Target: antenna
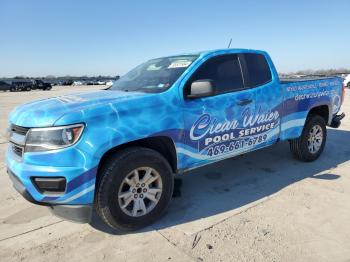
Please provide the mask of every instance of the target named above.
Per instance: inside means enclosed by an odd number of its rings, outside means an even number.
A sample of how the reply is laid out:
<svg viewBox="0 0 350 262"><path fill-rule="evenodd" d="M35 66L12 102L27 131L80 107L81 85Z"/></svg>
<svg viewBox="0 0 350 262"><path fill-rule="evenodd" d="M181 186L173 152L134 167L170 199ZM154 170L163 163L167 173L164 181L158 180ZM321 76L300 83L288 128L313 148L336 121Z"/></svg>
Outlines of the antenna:
<svg viewBox="0 0 350 262"><path fill-rule="evenodd" d="M227 48L230 48L232 41L232 37L230 40Z"/></svg>

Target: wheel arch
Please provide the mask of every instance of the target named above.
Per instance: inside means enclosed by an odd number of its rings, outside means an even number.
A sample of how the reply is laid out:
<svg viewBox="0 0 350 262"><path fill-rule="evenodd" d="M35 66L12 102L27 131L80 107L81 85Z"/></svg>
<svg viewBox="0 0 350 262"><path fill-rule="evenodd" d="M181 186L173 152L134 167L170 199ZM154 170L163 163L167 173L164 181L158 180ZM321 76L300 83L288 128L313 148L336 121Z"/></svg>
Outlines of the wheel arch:
<svg viewBox="0 0 350 262"><path fill-rule="evenodd" d="M122 150L129 147L142 147L151 149L161 154L169 163L174 173L177 173L177 169L178 167L176 149L175 145L173 141L170 137L164 136L156 136L154 137L150 137L133 141L116 146L110 149L104 153L100 160L98 167L96 181L99 182L99 177L100 171L104 166L109 157Z"/></svg>
<svg viewBox="0 0 350 262"><path fill-rule="evenodd" d="M329 106L324 104L325 105L320 105L313 107L309 110L309 112L307 116L308 117L311 115L318 115L322 117L325 121L326 125L329 125L332 119L332 111Z"/></svg>

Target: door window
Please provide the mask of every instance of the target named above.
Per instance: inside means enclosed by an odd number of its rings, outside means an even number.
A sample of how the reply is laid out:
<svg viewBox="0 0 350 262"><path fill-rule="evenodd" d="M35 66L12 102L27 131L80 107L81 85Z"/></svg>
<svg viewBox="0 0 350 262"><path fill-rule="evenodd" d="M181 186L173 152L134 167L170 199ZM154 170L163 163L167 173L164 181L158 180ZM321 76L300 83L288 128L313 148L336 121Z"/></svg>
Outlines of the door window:
<svg viewBox="0 0 350 262"><path fill-rule="evenodd" d="M218 56L210 59L198 68L196 72L192 76L186 87L186 94L190 93L189 92L191 83L197 80L209 79L213 81L216 90L216 94L218 94L230 92L244 88L244 85L241 70L240 63L237 55L224 55L222 56Z"/></svg>
<svg viewBox="0 0 350 262"><path fill-rule="evenodd" d="M245 86L249 88L263 85L271 81L272 79L271 73L269 65L266 60L265 56L261 54L249 53L247 53L243 54L246 70L248 76L246 77Z"/></svg>

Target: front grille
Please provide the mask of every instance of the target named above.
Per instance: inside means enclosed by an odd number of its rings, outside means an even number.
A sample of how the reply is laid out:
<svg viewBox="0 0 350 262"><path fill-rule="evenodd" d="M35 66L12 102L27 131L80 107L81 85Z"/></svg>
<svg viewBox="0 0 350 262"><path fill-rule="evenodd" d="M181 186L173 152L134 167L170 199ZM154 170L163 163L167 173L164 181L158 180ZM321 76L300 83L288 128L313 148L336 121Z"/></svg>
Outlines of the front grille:
<svg viewBox="0 0 350 262"><path fill-rule="evenodd" d="M24 152L25 138L30 128L18 126L13 124L12 123L9 129L10 129L10 135L9 139L11 144L12 150L14 154L20 157L22 157Z"/></svg>
<svg viewBox="0 0 350 262"><path fill-rule="evenodd" d="M30 128L18 126L13 124L11 124L10 129L12 132L22 135L24 135L24 137L27 133L29 129Z"/></svg>
<svg viewBox="0 0 350 262"><path fill-rule="evenodd" d="M12 144L12 149L15 154L21 157L22 157L23 153L23 148L14 144Z"/></svg>

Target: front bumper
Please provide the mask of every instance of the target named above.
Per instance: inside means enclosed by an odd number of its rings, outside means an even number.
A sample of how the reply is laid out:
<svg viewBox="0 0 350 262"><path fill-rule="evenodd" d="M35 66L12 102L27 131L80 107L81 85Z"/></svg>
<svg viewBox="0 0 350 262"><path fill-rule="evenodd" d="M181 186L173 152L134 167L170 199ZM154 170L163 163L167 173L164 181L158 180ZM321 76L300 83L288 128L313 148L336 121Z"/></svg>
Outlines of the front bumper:
<svg viewBox="0 0 350 262"><path fill-rule="evenodd" d="M40 202L36 201L28 191L19 179L11 170L7 169L7 174L8 172L9 177L13 184L13 186L16 190L18 192L28 201L34 204L46 206L50 205L48 203Z"/></svg>
<svg viewBox="0 0 350 262"><path fill-rule="evenodd" d="M20 182L34 201L42 203L45 205L45 203L52 205L89 205L93 203L94 199L95 179L96 179L97 167L93 167L89 168L89 166L93 166L93 164L81 163L81 161L76 161L75 166L73 164L69 166L67 165L62 166L60 162L55 160L58 158L64 159L72 157L69 154L67 157L63 150L59 152L47 154L39 154L25 153L23 158L18 158L9 145L6 156L6 163L8 170L10 170ZM65 179L66 183L65 191L60 193L53 193L42 191L33 182L33 178L39 177L52 179L56 177L61 177ZM56 164L61 166L52 166ZM35 156L35 161L32 160Z"/></svg>
<svg viewBox="0 0 350 262"><path fill-rule="evenodd" d="M7 172L12 182L15 189L28 201L34 204L48 206L53 214L66 220L81 223L86 223L90 222L92 213L92 205L63 205L53 204L42 202L35 200L22 183L19 179L12 171L8 169Z"/></svg>

